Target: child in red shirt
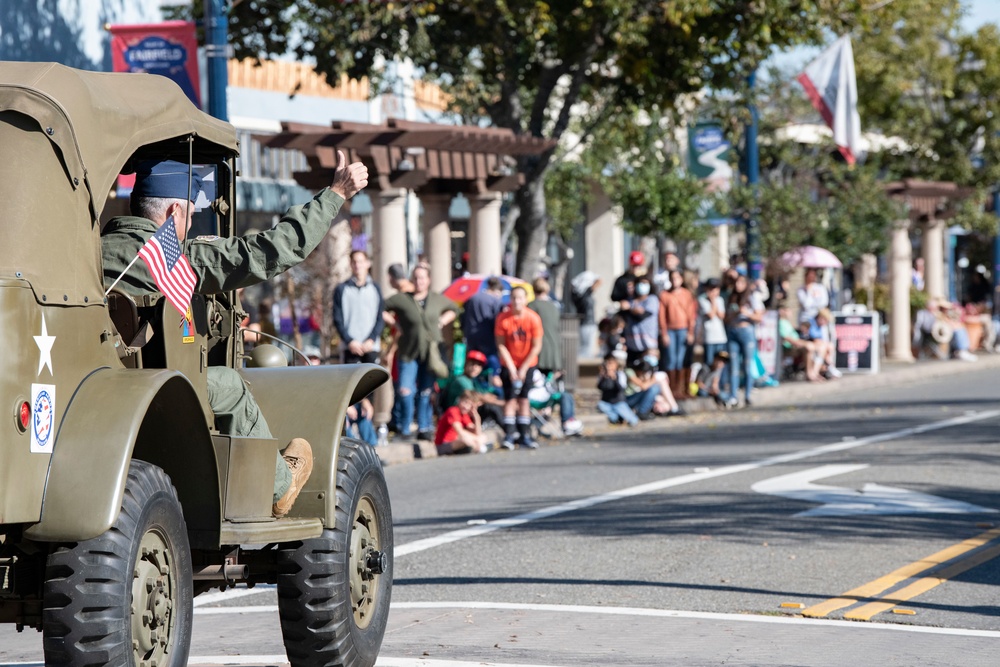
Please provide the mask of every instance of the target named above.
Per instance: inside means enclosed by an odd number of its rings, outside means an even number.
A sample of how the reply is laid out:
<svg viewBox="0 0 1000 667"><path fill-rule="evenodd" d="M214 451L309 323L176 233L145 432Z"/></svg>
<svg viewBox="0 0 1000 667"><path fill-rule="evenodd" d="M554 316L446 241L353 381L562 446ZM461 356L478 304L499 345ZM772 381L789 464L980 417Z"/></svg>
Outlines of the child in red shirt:
<svg viewBox="0 0 1000 667"><path fill-rule="evenodd" d="M487 453L491 448L490 436L484 433L477 409L479 400L477 394L472 390L462 393L456 405L447 409L438 421L435 437L435 442L439 455L478 453Z"/></svg>

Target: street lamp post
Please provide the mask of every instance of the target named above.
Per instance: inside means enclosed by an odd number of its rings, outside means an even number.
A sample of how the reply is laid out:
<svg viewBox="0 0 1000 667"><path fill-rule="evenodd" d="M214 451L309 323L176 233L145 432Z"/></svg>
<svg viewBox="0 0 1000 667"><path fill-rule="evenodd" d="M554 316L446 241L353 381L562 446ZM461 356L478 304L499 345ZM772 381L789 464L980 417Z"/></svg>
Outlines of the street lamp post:
<svg viewBox="0 0 1000 667"><path fill-rule="evenodd" d="M759 114L754 98L754 93L756 78L756 69L748 77L749 102L748 107L750 118L745 134L746 168L747 183L751 186L753 193L753 204L746 221L746 247L748 270L748 275L751 281L759 279L762 273L762 261L760 255L760 246L758 220L759 211L757 203L759 178L758 127Z"/></svg>
<svg viewBox="0 0 1000 667"><path fill-rule="evenodd" d="M228 50L228 17L223 7L223 0L205 0L205 21L207 73L209 96L208 113L212 116L224 121L228 121L227 94L228 76L227 72Z"/></svg>

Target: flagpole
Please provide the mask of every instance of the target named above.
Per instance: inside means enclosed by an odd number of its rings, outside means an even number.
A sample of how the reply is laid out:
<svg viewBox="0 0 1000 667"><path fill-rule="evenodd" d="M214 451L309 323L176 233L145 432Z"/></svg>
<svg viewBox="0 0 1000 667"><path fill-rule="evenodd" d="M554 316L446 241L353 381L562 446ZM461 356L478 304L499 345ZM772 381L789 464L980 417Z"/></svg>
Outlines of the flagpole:
<svg viewBox="0 0 1000 667"><path fill-rule="evenodd" d="M110 292L124 276L127 272L135 263L139 257L137 254L133 259L106 291L104 296L107 297Z"/></svg>

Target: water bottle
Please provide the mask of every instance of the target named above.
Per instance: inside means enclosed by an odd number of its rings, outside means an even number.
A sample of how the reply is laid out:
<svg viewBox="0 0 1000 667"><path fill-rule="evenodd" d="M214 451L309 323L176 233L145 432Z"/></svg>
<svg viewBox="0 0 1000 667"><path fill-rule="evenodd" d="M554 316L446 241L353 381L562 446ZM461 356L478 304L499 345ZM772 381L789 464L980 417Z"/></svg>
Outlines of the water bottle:
<svg viewBox="0 0 1000 667"><path fill-rule="evenodd" d="M386 446L388 439L388 428L386 424L381 424L377 430L377 446Z"/></svg>

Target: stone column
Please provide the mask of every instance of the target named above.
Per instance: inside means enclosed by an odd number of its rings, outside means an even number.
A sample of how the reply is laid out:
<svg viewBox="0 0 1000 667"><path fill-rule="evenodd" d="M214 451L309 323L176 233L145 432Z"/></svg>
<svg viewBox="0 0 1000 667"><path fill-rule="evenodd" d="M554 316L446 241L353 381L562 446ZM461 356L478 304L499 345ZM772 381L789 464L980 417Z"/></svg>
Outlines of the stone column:
<svg viewBox="0 0 1000 667"><path fill-rule="evenodd" d="M451 233L448 214L452 196L444 194L419 194L420 200L423 207L423 221L424 249L431 267L431 291L440 292L450 285L452 269L451 246Z"/></svg>
<svg viewBox="0 0 1000 667"><path fill-rule="evenodd" d="M909 220L901 220L893 226L890 249L890 288L889 337L887 355L889 359L900 361L913 361L911 346L911 335L910 291L912 263L912 248L909 236Z"/></svg>
<svg viewBox="0 0 1000 667"><path fill-rule="evenodd" d="M942 298L948 297L945 285L944 270L944 222L931 217L923 226L923 256L925 267L925 284L927 295Z"/></svg>
<svg viewBox="0 0 1000 667"><path fill-rule="evenodd" d="M407 191L402 189L371 192L372 210L372 238L373 258L371 273L376 283L380 286L385 299L396 292L389 283L387 272L389 266L394 263L399 263L406 267L407 261L405 208ZM373 397L374 414L373 421L376 425L388 423L394 398L392 382L384 384L375 391Z"/></svg>
<svg viewBox="0 0 1000 667"><path fill-rule="evenodd" d="M498 275L502 273L501 223L500 214L502 198L499 193L489 193L470 197L471 214L468 227L469 231L469 273L489 275Z"/></svg>
<svg viewBox="0 0 1000 667"><path fill-rule="evenodd" d="M390 296L395 292L389 284L387 273L388 267L395 262L407 267L407 258L405 217L406 189L393 189L371 193L372 208L372 241L373 253L371 274L382 290L384 298Z"/></svg>

